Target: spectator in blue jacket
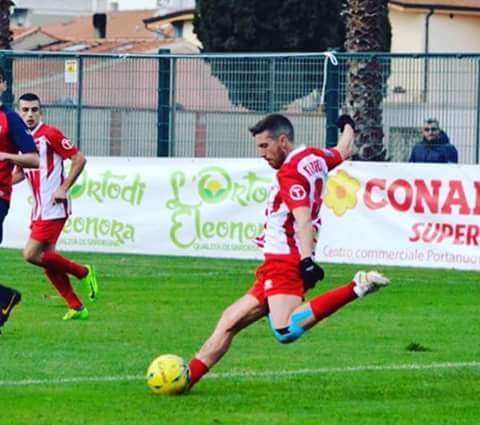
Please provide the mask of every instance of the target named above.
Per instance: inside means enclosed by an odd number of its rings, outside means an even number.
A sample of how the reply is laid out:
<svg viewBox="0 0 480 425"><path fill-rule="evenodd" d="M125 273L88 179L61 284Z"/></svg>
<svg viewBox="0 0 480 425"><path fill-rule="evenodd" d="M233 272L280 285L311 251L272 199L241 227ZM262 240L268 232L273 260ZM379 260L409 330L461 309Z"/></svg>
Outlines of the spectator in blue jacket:
<svg viewBox="0 0 480 425"><path fill-rule="evenodd" d="M458 163L458 155L457 150L454 145L450 143L448 135L444 131L440 129L438 120L430 118L425 121L423 129L423 140L420 142L414 145L410 157L409 162L432 163Z"/></svg>

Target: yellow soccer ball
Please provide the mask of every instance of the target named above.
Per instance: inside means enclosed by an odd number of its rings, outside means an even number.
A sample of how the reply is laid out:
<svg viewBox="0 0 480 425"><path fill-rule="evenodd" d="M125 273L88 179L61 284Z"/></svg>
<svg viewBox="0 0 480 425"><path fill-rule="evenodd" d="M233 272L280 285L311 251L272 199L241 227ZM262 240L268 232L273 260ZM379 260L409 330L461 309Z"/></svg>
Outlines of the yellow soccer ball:
<svg viewBox="0 0 480 425"><path fill-rule="evenodd" d="M174 354L163 354L153 360L148 369L146 378L147 380L147 384L155 394L181 394L187 390L190 380L190 374L188 365L184 359Z"/></svg>

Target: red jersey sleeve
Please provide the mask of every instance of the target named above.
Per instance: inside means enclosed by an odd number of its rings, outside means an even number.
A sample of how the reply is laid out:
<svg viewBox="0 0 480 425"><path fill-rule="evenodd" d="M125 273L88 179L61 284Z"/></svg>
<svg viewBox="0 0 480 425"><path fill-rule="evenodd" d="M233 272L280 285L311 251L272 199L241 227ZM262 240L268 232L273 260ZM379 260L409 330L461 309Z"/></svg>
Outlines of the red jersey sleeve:
<svg viewBox="0 0 480 425"><path fill-rule="evenodd" d="M61 131L50 126L47 137L50 145L54 151L64 159L68 159L78 153L78 149L74 146L70 140L63 135Z"/></svg>
<svg viewBox="0 0 480 425"><path fill-rule="evenodd" d="M279 184L281 198L285 203L290 211L299 207L310 207L309 186L308 180L294 169L288 168L280 171L277 176Z"/></svg>
<svg viewBox="0 0 480 425"><path fill-rule="evenodd" d="M322 149L323 155L321 156L323 156L325 160L329 171L337 166L343 162L342 156L341 155L339 151L335 148L329 148L327 149Z"/></svg>

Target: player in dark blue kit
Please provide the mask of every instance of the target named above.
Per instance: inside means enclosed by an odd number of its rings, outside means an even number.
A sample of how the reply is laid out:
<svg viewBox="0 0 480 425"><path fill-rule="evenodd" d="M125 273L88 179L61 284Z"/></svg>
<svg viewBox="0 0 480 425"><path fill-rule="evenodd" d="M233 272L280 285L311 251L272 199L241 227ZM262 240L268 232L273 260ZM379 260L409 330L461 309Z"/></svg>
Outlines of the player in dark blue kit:
<svg viewBox="0 0 480 425"><path fill-rule="evenodd" d="M39 165L39 159L35 144L29 130L17 113L6 107L0 101L0 244L3 237L3 223L8 211L10 203L12 188L12 172L15 165L19 165L25 168L37 168ZM0 329L8 319L12 309L21 301L21 294L17 290L0 284ZM4 71L0 67L0 96L7 88Z"/></svg>

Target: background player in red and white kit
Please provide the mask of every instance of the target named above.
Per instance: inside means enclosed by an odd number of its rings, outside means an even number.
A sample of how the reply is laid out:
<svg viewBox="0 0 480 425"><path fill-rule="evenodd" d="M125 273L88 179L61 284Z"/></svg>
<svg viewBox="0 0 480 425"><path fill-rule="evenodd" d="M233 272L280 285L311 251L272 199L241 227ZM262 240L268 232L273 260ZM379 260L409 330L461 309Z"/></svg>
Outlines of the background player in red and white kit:
<svg viewBox="0 0 480 425"><path fill-rule="evenodd" d="M342 133L336 147L327 150L302 146L294 147L294 128L287 118L279 114L273 114L266 117L251 128L259 155L267 161L271 167L277 170L267 205L265 231L258 241L263 248L265 260L257 270L255 282L249 291L225 310L213 332L189 364L192 387L227 352L234 337L239 331L267 315L274 336L280 343L290 343L301 337L304 332L341 307L357 298L362 297L388 284L388 279L377 272L357 272L350 283L315 297L304 303L304 293L323 278L323 270L313 261L316 237L320 224L319 214L328 172L352 154L354 135L354 122L348 115L341 116L337 123Z"/></svg>
<svg viewBox="0 0 480 425"><path fill-rule="evenodd" d="M14 183L18 183L26 177L31 187L33 196L33 205L31 217L30 236L24 249L24 257L26 261L45 269L45 274L66 302L69 308L62 320L84 320L88 318L88 311L74 291L70 283L69 274L83 281L89 292L89 298L92 302L97 298L98 288L95 267L88 265L81 265L58 254L55 250L57 241L64 226L71 212L71 201L68 195L68 191L73 185L85 166L86 160L83 154L57 129L47 125L41 121L41 106L39 97L32 93L25 93L19 99L17 105L18 112L27 126L31 131L40 156L40 166L38 170L32 170L24 171L21 167L17 167L13 177ZM64 174L64 161L67 159L71 160L71 166L66 178Z"/></svg>
<svg viewBox="0 0 480 425"><path fill-rule="evenodd" d="M6 107L0 102L0 245L3 237L3 224L8 212L10 203L12 188L12 172L15 165L18 165L27 168L39 166L39 159L34 142L30 133L21 119L14 111ZM21 301L21 293L17 290L0 284L0 329L8 319L12 310ZM0 68L0 97L7 88L4 70Z"/></svg>

